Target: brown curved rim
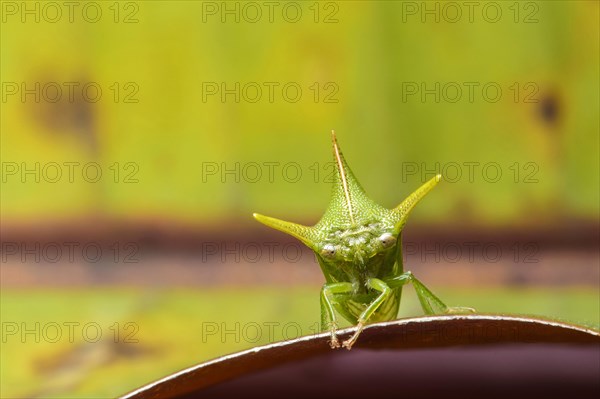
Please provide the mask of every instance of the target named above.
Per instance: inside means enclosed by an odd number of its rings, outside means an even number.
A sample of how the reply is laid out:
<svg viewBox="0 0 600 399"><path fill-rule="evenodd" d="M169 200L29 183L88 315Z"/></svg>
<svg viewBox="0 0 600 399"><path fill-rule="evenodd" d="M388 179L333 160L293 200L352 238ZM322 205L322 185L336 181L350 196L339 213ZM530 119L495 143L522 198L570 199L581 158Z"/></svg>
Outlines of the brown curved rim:
<svg viewBox="0 0 600 399"><path fill-rule="evenodd" d="M445 315L404 319L368 325L364 330L353 350L360 349L407 349L520 343L525 344L533 343L596 344L600 343L600 332L584 327L546 319L501 315ZM303 359L332 351L328 344L329 336L327 332L274 343L217 358L185 369L142 387L122 397L122 399L174 398L200 391L205 388L252 372ZM351 327L339 331L340 339L348 338L356 328Z"/></svg>

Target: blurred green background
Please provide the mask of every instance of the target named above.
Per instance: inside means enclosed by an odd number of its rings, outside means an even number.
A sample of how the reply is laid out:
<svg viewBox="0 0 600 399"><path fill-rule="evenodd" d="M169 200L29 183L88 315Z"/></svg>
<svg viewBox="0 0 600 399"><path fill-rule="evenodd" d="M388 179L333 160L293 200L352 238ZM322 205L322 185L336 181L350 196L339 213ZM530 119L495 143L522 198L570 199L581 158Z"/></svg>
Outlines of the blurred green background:
<svg viewBox="0 0 600 399"><path fill-rule="evenodd" d="M2 252L2 397L112 397L189 365L253 345L286 338L281 329L254 342L233 338L205 340L207 323L298 323L305 334L318 319L319 269L308 256L292 267L283 261L265 269L242 262L208 262L181 253L206 241L286 240L253 223L252 211L311 224L319 219L329 199L330 129L335 129L346 159L372 199L392 208L437 171L446 179L415 211L408 227L427 236L428 232L470 232L508 245L516 235L541 244L541 261L533 265L494 264L534 276L515 288L502 279L486 278L486 285L474 278L432 281L432 289L449 302L476 307L479 311L536 314L599 326L597 225L599 213L599 3L594 1L444 2L204 2L198 1L74 2L73 10L61 3L2 1L1 52ZM64 259L50 265L21 254L23 246L68 240L140 245L139 261L133 268L120 257L113 262L94 263ZM74 342L21 336L22 327L36 324L74 322L100 324L104 338L92 345L76 330ZM111 338L129 322L135 323L137 344ZM167 276L201 268L211 277L201 281ZM420 314L417 304L409 294L401 316ZM464 274L478 268L480 276L492 268L484 262L461 269ZM298 278L271 279L271 274L284 275L291 269ZM421 273L445 273L439 263ZM254 279L239 278L241 268L247 275L266 273ZM555 280L543 279L550 269Z"/></svg>

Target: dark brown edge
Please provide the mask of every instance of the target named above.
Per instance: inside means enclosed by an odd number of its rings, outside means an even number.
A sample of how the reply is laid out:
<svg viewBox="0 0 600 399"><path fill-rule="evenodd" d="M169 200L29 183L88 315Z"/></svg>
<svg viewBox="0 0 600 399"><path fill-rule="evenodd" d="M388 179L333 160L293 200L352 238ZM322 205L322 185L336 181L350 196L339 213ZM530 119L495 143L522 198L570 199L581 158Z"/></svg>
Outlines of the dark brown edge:
<svg viewBox="0 0 600 399"><path fill-rule="evenodd" d="M589 328L552 320L520 316L479 314L477 315L450 315L418 317L373 324L367 326L353 349L409 349L474 345L554 343L579 344L600 344L600 332ZM195 392L208 387L255 371L333 351L328 346L329 333L321 333L295 339L273 343L224 356L187 368L137 389L123 396L122 399L174 398ZM351 327L338 331L342 337L349 336L355 328Z"/></svg>

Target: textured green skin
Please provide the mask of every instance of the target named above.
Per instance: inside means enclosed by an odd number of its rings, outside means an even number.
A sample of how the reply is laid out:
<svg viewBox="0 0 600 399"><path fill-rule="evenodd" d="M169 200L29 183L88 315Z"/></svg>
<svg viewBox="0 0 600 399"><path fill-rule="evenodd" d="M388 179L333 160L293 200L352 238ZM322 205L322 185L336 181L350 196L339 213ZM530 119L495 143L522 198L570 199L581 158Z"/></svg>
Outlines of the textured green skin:
<svg viewBox="0 0 600 399"><path fill-rule="evenodd" d="M387 209L370 200L352 173L338 147L334 133L332 133L335 163L337 167L331 200L329 206L321 220L314 226L310 227L255 214L255 218L266 225L296 237L314 251L326 280L321 297L322 318L323 328L329 327L332 333L332 347L337 347L336 326L333 308L348 321L359 326L356 336L343 344L349 349L357 338L364 323L391 320L397 317L403 285L409 282L414 284L425 313L446 312L450 310L409 272L403 273L401 233L409 213L420 199L435 186L440 179L439 175L427 182L394 209ZM339 292L326 292L333 287ZM379 297L382 302L374 304Z"/></svg>

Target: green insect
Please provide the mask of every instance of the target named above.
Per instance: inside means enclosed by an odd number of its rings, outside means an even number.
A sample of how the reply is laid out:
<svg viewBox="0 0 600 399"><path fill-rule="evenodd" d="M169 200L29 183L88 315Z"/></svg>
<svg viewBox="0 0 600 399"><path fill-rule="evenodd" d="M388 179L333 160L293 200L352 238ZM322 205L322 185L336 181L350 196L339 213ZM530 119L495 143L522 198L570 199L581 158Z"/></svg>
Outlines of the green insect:
<svg viewBox="0 0 600 399"><path fill-rule="evenodd" d="M413 284L425 314L446 313L463 313L474 312L472 308L448 307L416 278L410 271L404 272L403 265L401 234L410 211L440 181L440 174L424 184L394 209L387 209L370 200L349 168L337 144L335 132L332 132L334 159L337 170L330 204L323 217L315 226L309 227L268 217L255 213L254 217L263 224L293 236L313 250L326 280L320 294L322 328L331 331L331 348L338 348L336 312L358 328L352 336L341 345L350 350L367 323L392 320L397 317L403 286L408 283Z"/></svg>

